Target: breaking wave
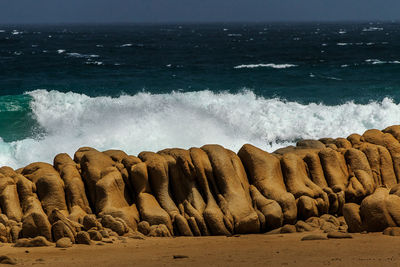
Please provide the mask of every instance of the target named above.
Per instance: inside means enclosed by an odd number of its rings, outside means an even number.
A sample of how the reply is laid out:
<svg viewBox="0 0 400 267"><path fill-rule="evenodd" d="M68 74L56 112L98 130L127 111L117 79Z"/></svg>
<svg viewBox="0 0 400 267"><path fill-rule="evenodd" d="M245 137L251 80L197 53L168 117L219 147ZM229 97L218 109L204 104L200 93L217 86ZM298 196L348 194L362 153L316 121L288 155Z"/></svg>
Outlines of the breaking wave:
<svg viewBox="0 0 400 267"><path fill-rule="evenodd" d="M72 92L64 93L56 91L37 90L26 93L30 98L30 106L32 117L42 130L42 134L34 134L29 138L10 142L0 141L0 165L8 165L14 167L20 167L32 162L39 161L51 162L56 153L66 152L72 155L80 146L91 146L101 150L112 149L122 149L128 153L135 155L144 150L155 151L169 147L177 147L188 148L194 146L201 146L208 143L217 143L236 151L245 143L251 143L269 151L291 144L300 138L345 137L354 132L361 133L367 129L374 128L381 129L394 124L399 124L400 105L387 97L382 101L363 105L350 102L334 106L313 103L304 105L275 98L271 99L256 96L252 91L245 91L235 94L226 92L216 93L210 91L188 92L174 92L167 94L153 94L144 92L133 95L123 95L117 98L107 97L92 97Z"/></svg>
<svg viewBox="0 0 400 267"><path fill-rule="evenodd" d="M279 64L269 63L267 64L257 64L239 65L234 67L235 69L250 68L257 68L264 67L278 69L283 69L292 67L296 67L298 65L290 64Z"/></svg>

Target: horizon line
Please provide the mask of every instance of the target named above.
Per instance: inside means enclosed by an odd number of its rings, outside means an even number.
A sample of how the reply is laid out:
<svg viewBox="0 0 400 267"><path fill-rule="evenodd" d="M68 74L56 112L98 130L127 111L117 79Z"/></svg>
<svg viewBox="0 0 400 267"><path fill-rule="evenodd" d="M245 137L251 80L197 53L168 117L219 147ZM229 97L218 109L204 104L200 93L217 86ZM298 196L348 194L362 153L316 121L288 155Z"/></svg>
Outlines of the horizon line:
<svg viewBox="0 0 400 267"><path fill-rule="evenodd" d="M223 24L315 24L327 24L342 23L342 24L353 23L400 23L400 19L398 20L380 20L377 19L373 20L286 20L244 21L176 21L142 22L117 22L119 21L111 22L0 22L0 26L12 26L16 25L27 26L41 26L74 25L200 25Z"/></svg>

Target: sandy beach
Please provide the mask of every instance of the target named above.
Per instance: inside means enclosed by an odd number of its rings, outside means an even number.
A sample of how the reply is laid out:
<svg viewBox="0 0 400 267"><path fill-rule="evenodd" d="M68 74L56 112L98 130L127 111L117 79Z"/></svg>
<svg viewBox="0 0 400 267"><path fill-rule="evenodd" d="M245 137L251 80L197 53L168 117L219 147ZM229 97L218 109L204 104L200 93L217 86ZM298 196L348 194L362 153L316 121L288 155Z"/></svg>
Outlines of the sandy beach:
<svg viewBox="0 0 400 267"><path fill-rule="evenodd" d="M18 265L25 266L35 265L48 266L166 266L174 265L179 266L353 266L357 265L366 266L396 266L400 264L400 253L398 249L400 238L382 235L381 233L365 234L354 234L352 239L334 239L315 241L301 241L302 237L311 233L293 233L295 234L257 235L245 235L229 237L222 236L216 237L187 237L165 238L148 238L141 240L127 238L123 240L115 240L115 244L94 245L90 246L84 245L75 245L71 248L63 249L53 247L15 248L8 244L4 244L0 249L0 254L15 258ZM174 255L179 257L174 259Z"/></svg>

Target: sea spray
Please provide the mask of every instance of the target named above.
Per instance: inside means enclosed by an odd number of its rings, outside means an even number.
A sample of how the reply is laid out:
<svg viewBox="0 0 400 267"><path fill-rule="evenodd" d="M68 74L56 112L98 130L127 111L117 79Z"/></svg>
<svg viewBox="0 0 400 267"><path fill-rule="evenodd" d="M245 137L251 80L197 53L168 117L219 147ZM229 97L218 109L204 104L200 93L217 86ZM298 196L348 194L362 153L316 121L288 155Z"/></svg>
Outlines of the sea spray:
<svg viewBox="0 0 400 267"><path fill-rule="evenodd" d="M348 102L341 105L331 106L316 103L302 104L276 98L268 99L257 96L251 91L247 90L236 94L226 92L216 93L210 91L190 92L174 92L167 94L153 94L144 92L133 95L122 95L118 97L92 97L72 92L64 93L56 91L36 90L25 93L31 97L30 105L33 119L40 128L29 137L22 140L7 142L0 140L0 165L9 165L13 167L20 167L35 161L51 162L56 153L66 152L72 155L80 146L91 146L100 150L113 149L122 149L128 153L135 155L142 151L156 151L169 147L189 148L210 143L220 144L236 152L245 143L250 143L270 152L280 147L292 144L301 138L343 137L355 132L362 133L367 129L374 128L382 129L390 125L399 124L400 105L387 98L379 102L371 102L365 105Z"/></svg>

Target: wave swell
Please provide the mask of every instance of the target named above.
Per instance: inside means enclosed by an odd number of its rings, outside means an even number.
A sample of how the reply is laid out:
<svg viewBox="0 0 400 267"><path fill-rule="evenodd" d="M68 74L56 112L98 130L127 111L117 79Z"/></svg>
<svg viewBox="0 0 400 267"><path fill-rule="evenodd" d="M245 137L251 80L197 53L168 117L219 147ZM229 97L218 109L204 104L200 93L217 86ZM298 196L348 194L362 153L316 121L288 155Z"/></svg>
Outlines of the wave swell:
<svg viewBox="0 0 400 267"><path fill-rule="evenodd" d="M335 106L311 103L306 105L275 99L267 99L256 96L251 90L235 94L227 93L215 93L210 91L190 92L173 92L169 94L153 94L144 92L133 95L123 95L117 98L107 97L90 97L86 95L69 92L63 93L56 91L37 90L27 93L31 98L30 106L33 118L42 129L44 134L32 134L31 138L10 142L0 141L0 165L8 165L14 167L21 167L31 162L40 161L50 162L57 153L66 152L72 155L80 146L91 146L100 150L113 149L122 149L128 153L135 155L144 150L156 151L169 147L189 148L193 146L201 146L208 143L217 143L236 151L245 143L250 143L269 151L291 144L300 138L314 138L347 136L354 132L361 133L367 129L374 128L381 129L394 124L399 124L400 105L387 98L380 102L372 102L366 105L357 104L350 102Z"/></svg>

